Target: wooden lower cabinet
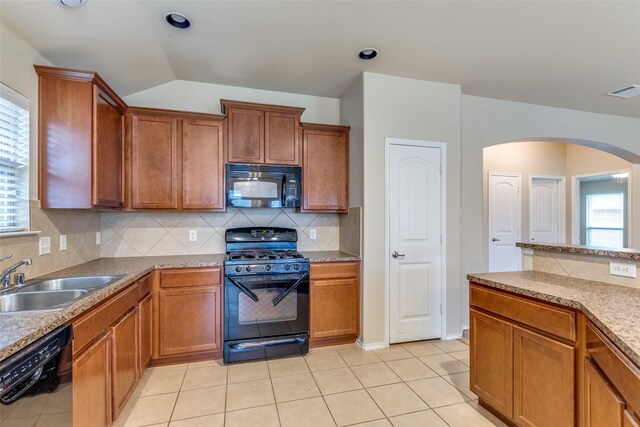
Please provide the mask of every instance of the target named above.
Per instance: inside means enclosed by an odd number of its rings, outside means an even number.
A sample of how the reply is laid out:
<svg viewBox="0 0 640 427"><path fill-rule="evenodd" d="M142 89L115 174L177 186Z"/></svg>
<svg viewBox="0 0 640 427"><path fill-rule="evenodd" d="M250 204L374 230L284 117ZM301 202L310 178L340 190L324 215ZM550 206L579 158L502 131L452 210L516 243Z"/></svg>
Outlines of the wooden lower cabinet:
<svg viewBox="0 0 640 427"><path fill-rule="evenodd" d="M574 396L575 348L531 331L515 326L513 336L514 345L513 349L514 355L513 367L514 371L514 419L519 425L545 427L566 427L573 426L575 422L574 407Z"/></svg>
<svg viewBox="0 0 640 427"><path fill-rule="evenodd" d="M112 418L111 379L111 331L108 331L84 352L74 358L73 367L73 427L90 426L95 426L99 427L111 425Z"/></svg>
<svg viewBox="0 0 640 427"><path fill-rule="evenodd" d="M158 330L159 336L158 349L160 357L185 355L186 356L198 353L211 352L221 350L222 346L222 286L201 287L159 290L159 321Z"/></svg>
<svg viewBox="0 0 640 427"><path fill-rule="evenodd" d="M359 297L360 293L359 262L339 262L335 263L312 263L310 267L310 336L312 344L324 341L328 344L334 343L337 338L353 342L359 333Z"/></svg>
<svg viewBox="0 0 640 427"><path fill-rule="evenodd" d="M482 399L505 416L511 418L513 414L513 326L509 323L492 316L470 309L470 337L471 341L470 362L471 367L470 378L470 389Z"/></svg>
<svg viewBox="0 0 640 427"><path fill-rule="evenodd" d="M190 268L160 269L153 272L153 320L152 331L153 337L152 366L221 358L223 342L222 331L222 312L223 284L221 267L211 267L207 268Z"/></svg>
<svg viewBox="0 0 640 427"><path fill-rule="evenodd" d="M123 409L139 378L138 336L139 332L138 327L138 308L136 307L127 314L117 323L111 328L112 342L112 379L113 419L115 420Z"/></svg>
<svg viewBox="0 0 640 427"><path fill-rule="evenodd" d="M623 426L623 416L625 409L625 404L590 360L586 359L584 366L584 393L583 397L584 407L584 423L585 427L619 427Z"/></svg>
<svg viewBox="0 0 640 427"><path fill-rule="evenodd" d="M148 366L151 360L153 339L152 330L153 318L152 295L148 294L139 304L138 312L139 324L139 368L140 374Z"/></svg>

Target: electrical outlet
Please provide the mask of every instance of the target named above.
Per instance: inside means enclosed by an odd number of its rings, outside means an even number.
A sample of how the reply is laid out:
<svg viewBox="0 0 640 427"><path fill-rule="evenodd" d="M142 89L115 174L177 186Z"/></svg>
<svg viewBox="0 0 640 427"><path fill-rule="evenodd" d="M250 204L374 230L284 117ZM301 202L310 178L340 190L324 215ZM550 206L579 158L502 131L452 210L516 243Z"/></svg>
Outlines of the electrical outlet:
<svg viewBox="0 0 640 427"><path fill-rule="evenodd" d="M51 252L51 238L49 237L40 237L39 242L39 254L41 255L50 254Z"/></svg>
<svg viewBox="0 0 640 427"><path fill-rule="evenodd" d="M60 239L59 243L60 251L63 251L67 249L67 235L60 235Z"/></svg>
<svg viewBox="0 0 640 427"><path fill-rule="evenodd" d="M196 242L198 239L197 234L197 230L189 230L189 241L192 242Z"/></svg>
<svg viewBox="0 0 640 427"><path fill-rule="evenodd" d="M101 232L96 232L96 245L100 245L101 243Z"/></svg>
<svg viewBox="0 0 640 427"><path fill-rule="evenodd" d="M309 235L311 240L315 240L317 237L317 230L315 229L310 229L310 231Z"/></svg>
<svg viewBox="0 0 640 427"><path fill-rule="evenodd" d="M636 271L636 264L634 263L610 262L610 275L620 276L624 277L637 278Z"/></svg>

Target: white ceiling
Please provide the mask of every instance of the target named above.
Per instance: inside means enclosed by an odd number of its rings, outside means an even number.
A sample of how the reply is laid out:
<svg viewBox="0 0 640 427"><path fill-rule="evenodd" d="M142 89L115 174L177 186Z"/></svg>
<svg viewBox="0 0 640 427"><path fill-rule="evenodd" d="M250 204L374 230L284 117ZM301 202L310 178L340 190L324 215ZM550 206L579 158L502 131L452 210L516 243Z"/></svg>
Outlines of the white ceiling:
<svg viewBox="0 0 640 427"><path fill-rule="evenodd" d="M574 1L289 1L89 0L85 6L74 10L62 9L49 0L0 0L0 18L57 66L96 70L123 96L175 79L190 80L338 98L359 73L366 71L462 85L463 93L582 110L640 117L640 98L625 100L602 95L606 92L640 81L640 2ZM164 13L175 10L186 14L194 24L187 32L173 29L163 21ZM359 48L374 46L382 52L379 58L367 64L354 58Z"/></svg>

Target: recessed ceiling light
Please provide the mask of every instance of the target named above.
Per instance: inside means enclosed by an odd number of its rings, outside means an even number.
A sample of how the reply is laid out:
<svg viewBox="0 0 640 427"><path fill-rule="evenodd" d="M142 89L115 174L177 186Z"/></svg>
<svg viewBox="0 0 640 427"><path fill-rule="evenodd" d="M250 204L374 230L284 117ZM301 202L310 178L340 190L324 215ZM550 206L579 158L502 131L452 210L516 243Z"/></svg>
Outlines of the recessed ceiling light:
<svg viewBox="0 0 640 427"><path fill-rule="evenodd" d="M52 0L53 2L59 6L67 8L77 8L87 3L88 0Z"/></svg>
<svg viewBox="0 0 640 427"><path fill-rule="evenodd" d="M362 60L367 61L375 59L378 55L378 53L377 49L373 48L363 48L365 49L361 49L358 53L358 58Z"/></svg>
<svg viewBox="0 0 640 427"><path fill-rule="evenodd" d="M167 23L176 28L181 29L185 29L190 28L191 24L188 18L184 15L176 12L172 12L165 15L165 19Z"/></svg>
<svg viewBox="0 0 640 427"><path fill-rule="evenodd" d="M635 97L640 95L640 85L634 84L629 86L606 93L606 95L618 97L627 99L630 98Z"/></svg>

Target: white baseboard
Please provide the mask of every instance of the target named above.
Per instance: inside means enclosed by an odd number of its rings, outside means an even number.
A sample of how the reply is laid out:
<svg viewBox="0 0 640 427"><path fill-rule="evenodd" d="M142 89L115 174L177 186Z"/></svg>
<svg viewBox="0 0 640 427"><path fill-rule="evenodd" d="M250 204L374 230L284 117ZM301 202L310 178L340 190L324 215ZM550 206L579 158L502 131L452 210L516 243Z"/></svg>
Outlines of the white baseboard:
<svg viewBox="0 0 640 427"><path fill-rule="evenodd" d="M365 344L358 338L356 341L356 345L366 351L369 351L382 349L387 347L387 345L383 342L367 344Z"/></svg>
<svg viewBox="0 0 640 427"><path fill-rule="evenodd" d="M442 340L453 340L462 338L462 333L458 334L449 334L445 336Z"/></svg>

